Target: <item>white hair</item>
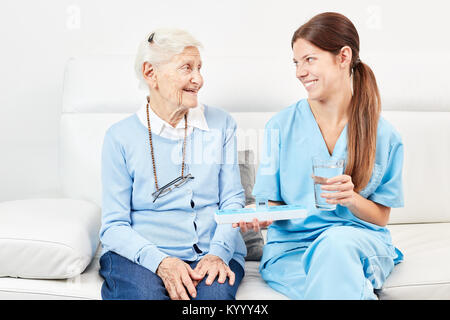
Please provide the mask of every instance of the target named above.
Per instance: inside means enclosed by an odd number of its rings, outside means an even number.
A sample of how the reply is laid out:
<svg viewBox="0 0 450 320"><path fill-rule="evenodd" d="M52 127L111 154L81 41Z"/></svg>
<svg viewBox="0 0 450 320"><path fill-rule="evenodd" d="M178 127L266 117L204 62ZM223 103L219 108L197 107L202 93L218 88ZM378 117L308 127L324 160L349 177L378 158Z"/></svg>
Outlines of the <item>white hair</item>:
<svg viewBox="0 0 450 320"><path fill-rule="evenodd" d="M183 30L171 28L161 28L149 33L143 41L139 45L135 60L135 69L136 75L139 80L139 86L143 89L148 89L148 86L142 74L142 67L145 62L151 63L151 64L156 66L168 62L173 56L182 52L187 47L195 47L199 49L202 49L202 44L190 34ZM149 43L148 40L151 34L154 34L152 43Z"/></svg>

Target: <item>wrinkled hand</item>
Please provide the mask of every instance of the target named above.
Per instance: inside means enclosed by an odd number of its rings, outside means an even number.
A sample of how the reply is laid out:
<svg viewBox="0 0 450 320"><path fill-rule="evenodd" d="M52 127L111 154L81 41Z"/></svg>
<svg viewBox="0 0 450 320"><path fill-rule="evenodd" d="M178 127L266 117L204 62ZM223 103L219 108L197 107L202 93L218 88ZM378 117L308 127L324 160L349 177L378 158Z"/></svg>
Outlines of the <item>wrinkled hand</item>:
<svg viewBox="0 0 450 320"><path fill-rule="evenodd" d="M321 193L321 197L325 198L327 203L332 204L338 204L347 207L352 207L355 202L356 194L354 191L354 185L351 176L347 175L340 175L335 177L327 179L323 178L313 177L316 183L321 183L321 189L325 191L336 191L334 192L329 192Z"/></svg>
<svg viewBox="0 0 450 320"><path fill-rule="evenodd" d="M172 300L189 300L189 296L187 294L186 289L192 297L196 298L196 291L194 283L195 282L202 279L197 272L194 271L188 264L177 258L173 257L166 257L161 262L156 272L156 273L162 280L169 295Z"/></svg>
<svg viewBox="0 0 450 320"><path fill-rule="evenodd" d="M207 254L199 262L194 270L197 273L203 278L207 274L209 275L205 281L206 285L211 285L218 275L218 282L222 284L225 283L227 276L229 277L229 282L230 286L233 286L235 281L235 274L223 260L219 257L211 254Z"/></svg>

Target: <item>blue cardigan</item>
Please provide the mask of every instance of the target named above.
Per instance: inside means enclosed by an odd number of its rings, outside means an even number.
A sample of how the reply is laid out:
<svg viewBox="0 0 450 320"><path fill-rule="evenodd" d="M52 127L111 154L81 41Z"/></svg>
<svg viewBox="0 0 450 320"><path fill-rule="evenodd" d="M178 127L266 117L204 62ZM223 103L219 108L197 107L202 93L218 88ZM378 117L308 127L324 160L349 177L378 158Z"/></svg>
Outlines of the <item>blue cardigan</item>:
<svg viewBox="0 0 450 320"><path fill-rule="evenodd" d="M216 209L242 208L245 203L244 191L240 181L240 174L237 159L236 134L236 124L232 117L223 110L205 106L205 117L209 127L208 131L194 129L187 139L185 175L189 172L196 178L153 202L152 193L156 190L149 144L148 129L140 121L136 113L112 125L105 134L102 151L102 226L100 232L100 239L103 247L102 254L112 251L155 272L163 258L169 256L177 257L186 261L197 261L207 253L219 256L226 264L233 258L244 267L244 258L246 254L246 247L238 228L234 228L230 225L217 225L214 219L214 213ZM171 140L152 133L158 184L159 188L181 175L181 159L183 140Z"/></svg>

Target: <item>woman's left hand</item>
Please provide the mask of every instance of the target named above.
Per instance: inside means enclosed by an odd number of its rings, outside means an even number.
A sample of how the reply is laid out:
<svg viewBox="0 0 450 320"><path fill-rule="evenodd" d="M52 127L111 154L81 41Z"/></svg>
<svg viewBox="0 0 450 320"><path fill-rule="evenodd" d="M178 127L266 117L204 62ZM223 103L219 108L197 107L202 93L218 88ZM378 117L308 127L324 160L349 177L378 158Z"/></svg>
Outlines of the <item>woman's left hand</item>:
<svg viewBox="0 0 450 320"><path fill-rule="evenodd" d="M213 255L207 253L200 261L195 268L194 271L201 275L203 278L207 274L209 275L205 281L207 285L211 285L218 275L218 282L222 284L226 281L227 275L229 278L229 282L230 286L233 286L235 281L235 275L233 271L229 267L220 257Z"/></svg>
<svg viewBox="0 0 450 320"><path fill-rule="evenodd" d="M272 224L273 221L271 220L264 221L260 221L256 218L254 218L252 222L247 222L241 221L238 223L233 223L232 226L234 228L240 227L240 230L245 233L246 232L253 229L254 232L259 232L261 228L265 228Z"/></svg>
<svg viewBox="0 0 450 320"><path fill-rule="evenodd" d="M356 194L354 191L354 185L351 176L347 175L340 175L335 177L327 179L322 182L321 189L325 191L336 191L334 192L325 192L321 193L321 197L325 198L327 203L332 204L338 204L346 207L350 207L355 204Z"/></svg>

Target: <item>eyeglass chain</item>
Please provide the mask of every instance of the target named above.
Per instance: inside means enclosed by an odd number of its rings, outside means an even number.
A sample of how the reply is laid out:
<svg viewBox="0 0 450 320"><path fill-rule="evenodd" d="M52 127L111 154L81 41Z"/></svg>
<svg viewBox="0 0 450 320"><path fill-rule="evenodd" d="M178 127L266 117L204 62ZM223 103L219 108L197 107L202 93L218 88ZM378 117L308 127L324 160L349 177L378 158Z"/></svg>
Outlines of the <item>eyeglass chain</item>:
<svg viewBox="0 0 450 320"><path fill-rule="evenodd" d="M149 102L148 102L146 107L147 115L147 120L149 135L149 140L151 153L153 169L156 191L159 191L158 182L157 180L156 169L154 154L154 150L152 140L152 135L150 123L149 110ZM185 157L186 144L187 132L187 116L185 113L184 117L185 123L184 131L183 152L182 164L181 173L181 177L184 177Z"/></svg>

